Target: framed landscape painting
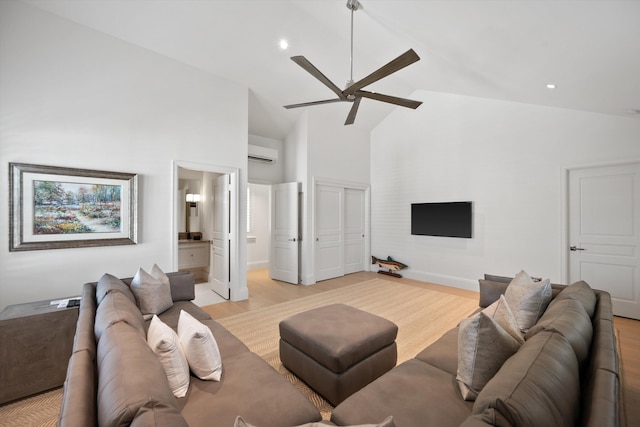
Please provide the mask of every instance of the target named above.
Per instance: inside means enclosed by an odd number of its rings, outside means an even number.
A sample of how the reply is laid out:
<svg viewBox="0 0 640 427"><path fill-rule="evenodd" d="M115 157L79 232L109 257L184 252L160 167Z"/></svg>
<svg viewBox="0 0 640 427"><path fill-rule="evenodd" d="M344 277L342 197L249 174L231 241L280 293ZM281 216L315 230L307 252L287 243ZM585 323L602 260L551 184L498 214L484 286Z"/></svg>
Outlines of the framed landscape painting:
<svg viewBox="0 0 640 427"><path fill-rule="evenodd" d="M14 163L10 163L10 216L10 251L17 251L133 244L137 243L137 174Z"/></svg>

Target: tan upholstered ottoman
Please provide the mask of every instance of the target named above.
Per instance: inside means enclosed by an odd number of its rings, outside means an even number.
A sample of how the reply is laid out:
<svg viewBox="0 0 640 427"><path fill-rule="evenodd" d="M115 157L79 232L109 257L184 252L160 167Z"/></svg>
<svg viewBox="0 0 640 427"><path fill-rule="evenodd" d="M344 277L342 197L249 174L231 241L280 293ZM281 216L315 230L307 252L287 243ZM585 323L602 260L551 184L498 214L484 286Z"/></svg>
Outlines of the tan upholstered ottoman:
<svg viewBox="0 0 640 427"><path fill-rule="evenodd" d="M307 311L290 317L280 322L280 358L284 366L296 375L332 404L336 405L395 366L397 359L397 349L395 341L398 329L395 324L383 318L343 304L334 304Z"/></svg>

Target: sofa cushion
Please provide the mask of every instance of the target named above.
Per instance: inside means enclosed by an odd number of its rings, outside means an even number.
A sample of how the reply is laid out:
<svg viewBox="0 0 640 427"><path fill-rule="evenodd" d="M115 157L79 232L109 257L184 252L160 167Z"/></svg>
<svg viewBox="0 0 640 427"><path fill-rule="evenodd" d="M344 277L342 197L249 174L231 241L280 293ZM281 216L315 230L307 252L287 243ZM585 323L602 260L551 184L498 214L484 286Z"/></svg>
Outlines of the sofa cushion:
<svg viewBox="0 0 640 427"><path fill-rule="evenodd" d="M168 309L157 316L172 329L177 330L180 313L183 310L187 312L196 319L201 321L211 319L210 315L201 308L189 301L177 301Z"/></svg>
<svg viewBox="0 0 640 427"><path fill-rule="evenodd" d="M154 402L158 405L167 405L177 408L176 400L171 391L163 369L155 356L140 333L125 322L119 322L105 329L98 345L98 420L100 426L116 426L127 425L131 423L140 409L149 402Z"/></svg>
<svg viewBox="0 0 640 427"><path fill-rule="evenodd" d="M458 340L459 328L453 328L445 333L444 335L420 352L415 358L445 371L454 376L457 375L458 363Z"/></svg>
<svg viewBox="0 0 640 427"><path fill-rule="evenodd" d="M96 300L99 305L103 299L108 293L113 292L119 292L126 296L134 303L136 302L135 298L129 286L120 279L110 274L105 274L97 281L96 292Z"/></svg>
<svg viewBox="0 0 640 427"><path fill-rule="evenodd" d="M459 331L458 354L458 366L456 379L459 385L462 396L466 400L474 400L479 392L495 374L506 360L518 350L520 343L507 332L495 321L495 320L481 312L460 322Z"/></svg>
<svg viewBox="0 0 640 427"><path fill-rule="evenodd" d="M554 299L554 301L569 298L574 299L580 302L590 318L593 317L596 303L596 295L588 284L583 281L578 281L564 288Z"/></svg>
<svg viewBox="0 0 640 427"><path fill-rule="evenodd" d="M321 420L320 414L313 404L286 379L253 352L243 352L223 361L225 371L222 381L204 381L193 377L186 399L178 399L178 406L190 427L209 426L232 426L237 416L242 416L247 422L265 427L273 427L292 426ZM210 415L215 413L215 419Z"/></svg>
<svg viewBox="0 0 640 427"><path fill-rule="evenodd" d="M97 308L94 329L96 342L100 340L103 333L107 328L114 324L121 322L127 323L139 333L142 337L146 337L144 320L137 306L121 293L117 292L112 292L107 294Z"/></svg>
<svg viewBox="0 0 640 427"><path fill-rule="evenodd" d="M571 298L554 300L540 319L526 334L526 339L530 339L534 335L543 330L557 331L566 338L574 350L580 364L584 363L589 355L593 333L593 328L591 320L580 302Z"/></svg>
<svg viewBox="0 0 640 427"><path fill-rule="evenodd" d="M177 332L182 347L190 368L197 377L204 380L209 380L220 381L223 368L222 361L217 343L211 330L188 313L183 310L180 315Z"/></svg>
<svg viewBox="0 0 640 427"><path fill-rule="evenodd" d="M227 358L234 356L238 354L251 351L246 345L234 335L217 322L211 319L207 320L200 321L211 330L215 338L223 361Z"/></svg>
<svg viewBox="0 0 640 427"><path fill-rule="evenodd" d="M180 413L175 407L159 402L149 401L139 409L129 427L189 427Z"/></svg>
<svg viewBox="0 0 640 427"><path fill-rule="evenodd" d="M155 263L149 274L140 267L131 282L130 287L135 297L136 302L145 319L149 319L155 314L159 314L165 311L173 305L173 301L171 296L170 283L168 278Z"/></svg>
<svg viewBox="0 0 640 427"><path fill-rule="evenodd" d="M174 396L180 398L185 396L189 386L190 375L189 366L181 346L180 341L175 331L161 321L155 314L151 321L147 336L147 342L150 347L160 362L166 374L169 384Z"/></svg>
<svg viewBox="0 0 640 427"><path fill-rule="evenodd" d="M518 321L518 324L522 332L525 332L538 321L539 318L546 309L552 297L551 285L549 279L539 282L534 282L526 272L520 271L510 283L505 292L505 297L509 306Z"/></svg>
<svg viewBox="0 0 640 427"><path fill-rule="evenodd" d="M397 426L459 426L471 412L473 403L463 400L454 376L431 365L415 359L411 359L399 365L358 392L350 396L334 409L331 416L331 421L338 425L375 424L391 414Z"/></svg>
<svg viewBox="0 0 640 427"><path fill-rule="evenodd" d="M517 320L514 315L509 306L504 295L500 295L499 299L486 308L481 311L493 319L508 333L517 341L521 344L524 342L524 337L519 328Z"/></svg>
<svg viewBox="0 0 640 427"><path fill-rule="evenodd" d="M481 414L482 420L490 424L526 426L571 426L575 424L580 403L580 381L578 363L573 349L564 337L558 333L550 331L542 331L527 340L513 356L506 361L498 372L486 385L477 397L473 409L473 414Z"/></svg>

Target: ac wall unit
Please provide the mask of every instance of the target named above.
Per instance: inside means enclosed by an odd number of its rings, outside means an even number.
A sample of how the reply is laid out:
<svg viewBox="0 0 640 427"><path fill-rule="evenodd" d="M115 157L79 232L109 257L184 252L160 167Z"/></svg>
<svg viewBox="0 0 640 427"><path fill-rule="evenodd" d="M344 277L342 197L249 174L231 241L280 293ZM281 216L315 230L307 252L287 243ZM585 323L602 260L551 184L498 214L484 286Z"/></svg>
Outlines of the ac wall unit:
<svg viewBox="0 0 640 427"><path fill-rule="evenodd" d="M275 149L260 146L252 145L248 145L248 159L251 160L266 163L272 163L278 161L278 151Z"/></svg>

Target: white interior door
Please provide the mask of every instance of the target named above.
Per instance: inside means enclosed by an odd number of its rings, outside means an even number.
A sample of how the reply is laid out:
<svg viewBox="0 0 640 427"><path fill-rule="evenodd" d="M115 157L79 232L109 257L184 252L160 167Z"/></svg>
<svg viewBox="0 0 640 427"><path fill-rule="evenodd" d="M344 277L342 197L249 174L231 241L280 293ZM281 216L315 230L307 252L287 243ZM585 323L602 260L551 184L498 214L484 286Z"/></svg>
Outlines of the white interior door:
<svg viewBox="0 0 640 427"><path fill-rule="evenodd" d="M316 240L315 244L316 274L316 281L326 280L331 278L343 276L345 274L344 267L343 239L344 229L344 188L324 185L317 185L316 190Z"/></svg>
<svg viewBox="0 0 640 427"><path fill-rule="evenodd" d="M569 266L570 282L584 280L595 288L605 290L612 295L614 314L640 320L640 288L639 284L640 250L640 164L627 165L571 170L569 174L569 231L570 255Z"/></svg>
<svg viewBox="0 0 640 427"><path fill-rule="evenodd" d="M363 263L365 249L364 245L365 237L365 192L362 190L348 188L344 190L344 203L345 207L344 220L345 227L344 234L344 274L349 274L365 270Z"/></svg>
<svg viewBox="0 0 640 427"><path fill-rule="evenodd" d="M298 209L298 183L295 182L271 185L271 250L269 258L270 262L270 275L272 279L294 284L298 284L298 258L299 254Z"/></svg>
<svg viewBox="0 0 640 427"><path fill-rule="evenodd" d="M214 204L213 232L212 247L212 270L210 280L212 290L224 298L230 299L230 223L230 192L229 183L230 179L229 175L223 175L215 179Z"/></svg>

